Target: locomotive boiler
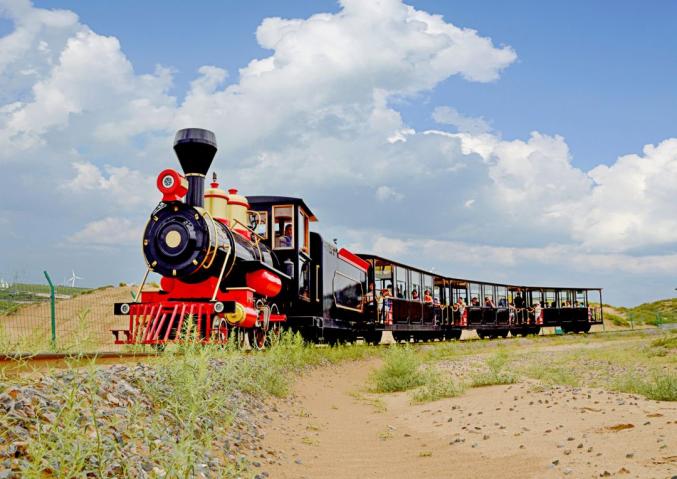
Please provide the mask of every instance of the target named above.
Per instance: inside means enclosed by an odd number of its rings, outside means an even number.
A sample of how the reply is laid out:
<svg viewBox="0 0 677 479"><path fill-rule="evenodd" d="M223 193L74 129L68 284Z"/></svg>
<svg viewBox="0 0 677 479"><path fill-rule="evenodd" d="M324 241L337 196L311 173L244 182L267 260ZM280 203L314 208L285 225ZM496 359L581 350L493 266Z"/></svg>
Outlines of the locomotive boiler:
<svg viewBox="0 0 677 479"><path fill-rule="evenodd" d="M238 333L248 332L251 345L263 347L268 329L275 329L286 317L277 313L274 299L282 290L282 281L289 278L278 269L276 259L267 246L261 242L253 231L256 215L249 211L247 199L232 188L228 193L220 189L215 176L210 188L205 192L204 181L217 151L216 136L209 130L191 128L177 131L173 147L184 173L167 168L158 175L156 184L163 198L151 214L143 235L143 252L148 268L135 302L115 304L115 313L130 315L130 329L114 332L117 343L136 343L159 344L180 338L190 321L193 331L204 341L227 341L229 328L237 328ZM150 272L161 275L159 290L142 289Z"/></svg>

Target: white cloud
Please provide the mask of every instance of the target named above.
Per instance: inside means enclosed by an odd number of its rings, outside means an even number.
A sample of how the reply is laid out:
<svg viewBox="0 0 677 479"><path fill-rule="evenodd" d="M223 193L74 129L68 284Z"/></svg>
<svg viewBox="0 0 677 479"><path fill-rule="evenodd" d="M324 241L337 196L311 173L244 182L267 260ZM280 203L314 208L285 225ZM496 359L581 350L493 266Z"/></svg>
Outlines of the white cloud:
<svg viewBox="0 0 677 479"><path fill-rule="evenodd" d="M0 15L14 21L14 31L0 40L0 161L15 181L8 186L11 197L23 194L28 186L36 193L36 214L48 220L85 203L91 218L105 218L81 227L85 220L70 213L52 233L76 242L92 241L128 244L133 234L120 232L120 225L135 229L134 238L140 237L139 222L159 198L152 180L163 167L177 167L170 148L175 129L197 125L216 131L220 150L213 167L231 184L247 194L285 194L303 196L323 220L319 228L386 232L375 245L383 254L432 253L438 248L467 248L462 258L487 259L505 267L531 261L547 265L550 257L607 270L664 274L673 263L677 234L673 206L677 200L677 138L644 149L643 155L629 155L587 172L575 167L564 137L534 132L526 139L503 139L484 118L468 118L451 107L437 107L432 113L441 128L417 133L394 106L403 97L416 99L455 74L476 82L493 82L517 57L510 47L496 47L490 39L396 0L373 1L343 0L338 14L317 14L305 19L266 18L256 31L258 43L271 53L241 68L238 82L228 83L228 72L215 64L201 67L182 103L170 95L173 69L159 66L152 73L137 73L116 38L94 33L71 12L35 8L25 1L2 2ZM460 254L438 255L453 265ZM413 231L422 236L413 243L406 239ZM359 237L353 245L372 244ZM34 184L44 175L45 186ZM445 124L459 131L446 131Z"/></svg>
<svg viewBox="0 0 677 479"><path fill-rule="evenodd" d="M376 189L376 196L378 200L384 202L393 200L394 201L399 201L403 199L404 195L392 188L383 184Z"/></svg>
<svg viewBox="0 0 677 479"><path fill-rule="evenodd" d="M436 107L433 112L433 118L437 123L455 126L459 132L463 132L477 134L488 132L492 130L490 125L484 118L478 117L480 118L464 116L455 109L447 106L440 107Z"/></svg>
<svg viewBox="0 0 677 479"><path fill-rule="evenodd" d="M81 192L92 191L110 193L110 198L117 204L129 207L133 207L150 204L154 199L159 199L159 194L154 186L153 177L143 175L139 172L125 167L114 167L107 164L104 169L108 176L104 175L99 167L89 162L77 162L72 164L77 173L74 178L61 185L61 189L77 196Z"/></svg>
<svg viewBox="0 0 677 479"><path fill-rule="evenodd" d="M108 217L88 223L81 230L67 238L70 242L88 246L125 246L140 242L139 229L140 225L134 223L127 218L113 217Z"/></svg>

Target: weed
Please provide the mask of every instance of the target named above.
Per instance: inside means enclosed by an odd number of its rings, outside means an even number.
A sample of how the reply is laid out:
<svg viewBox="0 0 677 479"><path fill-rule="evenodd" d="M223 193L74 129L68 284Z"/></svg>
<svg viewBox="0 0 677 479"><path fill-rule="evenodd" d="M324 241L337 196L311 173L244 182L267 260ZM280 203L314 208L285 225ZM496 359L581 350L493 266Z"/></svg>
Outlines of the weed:
<svg viewBox="0 0 677 479"><path fill-rule="evenodd" d="M628 374L616 380L612 386L618 391L639 394L644 396L649 399L661 401L677 401L677 373L670 370L658 370L646 377L640 377L634 374Z"/></svg>
<svg viewBox="0 0 677 479"><path fill-rule="evenodd" d="M514 373L504 370L509 358L509 356L507 352L502 349L485 361L489 371L473 374L471 383L472 387L480 387L493 385L512 384L518 381L518 377Z"/></svg>
<svg viewBox="0 0 677 479"><path fill-rule="evenodd" d="M465 386L456 382L450 377L446 376L434 368L430 367L424 372L424 385L412 393L412 401L416 403L421 403L439 400L440 399L459 396L464 392Z"/></svg>
<svg viewBox="0 0 677 479"><path fill-rule="evenodd" d="M415 351L408 346L390 346L385 354L383 366L370 375L376 392L391 392L404 391L415 388L424 384L424 377L419 368L421 363Z"/></svg>

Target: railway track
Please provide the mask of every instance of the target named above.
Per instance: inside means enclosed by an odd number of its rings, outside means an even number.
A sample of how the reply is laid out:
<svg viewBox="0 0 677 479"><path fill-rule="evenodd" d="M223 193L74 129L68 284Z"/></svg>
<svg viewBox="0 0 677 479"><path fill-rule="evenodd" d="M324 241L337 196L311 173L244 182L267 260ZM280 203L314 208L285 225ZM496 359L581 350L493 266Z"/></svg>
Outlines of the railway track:
<svg viewBox="0 0 677 479"><path fill-rule="evenodd" d="M157 351L147 352L135 352L105 351L103 352L79 353L19 353L0 355L0 367L11 365L15 367L21 366L30 370L31 365L41 367L57 367L61 365L66 368L74 365L91 363L102 364L116 364L157 358L162 356L162 352ZM631 334L640 330L597 331L590 332L581 337L601 335L618 335ZM474 338L468 338L457 340L462 342L493 341L505 342L524 338L511 336L507 338L486 339ZM438 341L423 341L421 342L407 342L412 345L443 344ZM376 345L381 347L388 346L393 343L389 342ZM326 344L315 344L319 347L330 347ZM556 336L553 334L545 334L539 336ZM246 349L245 352L253 352L253 349ZM445 341L448 345L454 341ZM358 344L364 344L361 339Z"/></svg>

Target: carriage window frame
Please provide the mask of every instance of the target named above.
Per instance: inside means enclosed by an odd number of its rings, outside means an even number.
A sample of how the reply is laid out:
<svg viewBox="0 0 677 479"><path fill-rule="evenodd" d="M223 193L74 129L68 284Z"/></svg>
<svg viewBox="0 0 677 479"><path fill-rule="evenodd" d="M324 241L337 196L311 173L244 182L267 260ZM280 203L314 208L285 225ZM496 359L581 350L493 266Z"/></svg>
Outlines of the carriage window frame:
<svg viewBox="0 0 677 479"><path fill-rule="evenodd" d="M274 250L294 250L296 243L296 218L294 212L294 204L285 204L283 205L272 205L272 220L271 224L272 228L271 233L271 244ZM291 208L291 216L284 215L283 218L289 218L292 228L291 246L278 246L277 243L278 239L282 237L284 232L284 227L281 235L276 237L278 222L278 214L275 212L284 208ZM285 219L285 225L288 223Z"/></svg>
<svg viewBox="0 0 677 479"><path fill-rule="evenodd" d="M481 298L479 298L481 308L482 307L487 307L485 303L485 298L488 297L496 306L495 297L496 297L494 285L483 284L482 287L482 293Z"/></svg>
<svg viewBox="0 0 677 479"><path fill-rule="evenodd" d="M508 287L499 285L500 286L495 286L496 297L494 303L498 307L507 308L509 304L508 295ZM504 306L499 306L502 298L504 301Z"/></svg>
<svg viewBox="0 0 677 479"><path fill-rule="evenodd" d="M482 299L482 288L481 284L477 283L469 283L468 290L467 306L472 306L471 302L473 297L477 298L480 307L483 303Z"/></svg>
<svg viewBox="0 0 677 479"><path fill-rule="evenodd" d="M390 285L389 290L392 297L395 293L393 286L394 282L394 268L393 264L379 259L377 259L373 266L374 275L375 293L379 293ZM383 274L389 272L389 274Z"/></svg>
<svg viewBox="0 0 677 479"><path fill-rule="evenodd" d="M404 285L401 290L402 294L402 298L398 298L404 300L408 299L408 289L409 285L408 274L407 269L401 266L394 265L394 286L393 297L397 298L397 289L400 285Z"/></svg>
<svg viewBox="0 0 677 479"><path fill-rule="evenodd" d="M423 279L421 273L417 271L413 271L409 270L410 281L409 286L412 291L408 292L408 299L411 301L416 301L421 302L423 301L422 292L422 283ZM415 287L416 287L418 294L418 299L414 299L412 292Z"/></svg>

